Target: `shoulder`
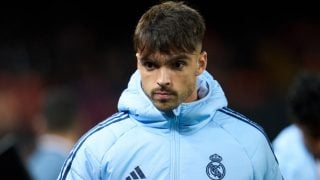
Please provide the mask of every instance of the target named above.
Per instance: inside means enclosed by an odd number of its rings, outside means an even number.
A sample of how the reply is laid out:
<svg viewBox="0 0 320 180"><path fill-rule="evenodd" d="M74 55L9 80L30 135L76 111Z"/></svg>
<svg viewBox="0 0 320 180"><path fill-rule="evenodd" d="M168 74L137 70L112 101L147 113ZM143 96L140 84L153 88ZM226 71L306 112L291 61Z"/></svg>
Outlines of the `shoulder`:
<svg viewBox="0 0 320 180"><path fill-rule="evenodd" d="M312 159L312 155L309 152L304 144L303 136L301 132L298 127L294 125L290 125L282 130L276 138L274 139L273 144L274 151L276 155L280 162L285 161L287 162L292 161L296 162L300 161L301 164L305 164L306 160ZM291 158L294 157L296 158Z"/></svg>
<svg viewBox="0 0 320 180"><path fill-rule="evenodd" d="M313 156L304 144L303 135L299 128L294 125L290 125L282 130L274 140L273 143L274 152L279 162L279 165L284 177L287 179L316 179L316 165Z"/></svg>
<svg viewBox="0 0 320 180"><path fill-rule="evenodd" d="M75 145L69 155L65 162L62 170L59 177L63 179L71 170L76 171L78 175L82 174L82 177L87 177L88 169L94 168L96 170L90 173L96 175L99 173L100 164L104 156L108 151L116 142L120 138L126 133L137 126L129 117L127 113L121 112L115 114L107 119L98 124L82 136Z"/></svg>
<svg viewBox="0 0 320 180"><path fill-rule="evenodd" d="M226 108L219 109L216 116L218 116L216 121L222 129L223 129L238 142L239 146L243 148L251 162L253 168L255 172L255 176L258 180L263 177L267 177L267 179L279 179L281 176L276 158L273 152L271 144L269 139L263 128L257 123L251 120L245 116L237 112L225 107Z"/></svg>
<svg viewBox="0 0 320 180"><path fill-rule="evenodd" d="M225 107L218 110L215 118L215 122L218 123L221 128L232 137L233 137L236 142L246 151L249 158L253 158L254 156L261 155L265 152L272 152L272 149L270 141L262 126L246 117L240 113L233 110Z"/></svg>
<svg viewBox="0 0 320 180"><path fill-rule="evenodd" d="M303 139L302 134L298 127L295 125L290 125L281 130L280 132L275 138L273 142L273 145L276 147L284 147L282 146L288 147L288 145L292 146L292 143L296 143L294 144L300 143L298 144L302 143Z"/></svg>
<svg viewBox="0 0 320 180"><path fill-rule="evenodd" d="M74 148L74 150L79 149L83 147L85 147L90 150L90 149L94 150L95 154L103 153L109 149L115 142L119 138L125 133L136 126L136 124L132 121L130 119L127 113L120 112L113 115L107 119L98 124L81 137ZM98 152L101 151L103 152Z"/></svg>
<svg viewBox="0 0 320 180"><path fill-rule="evenodd" d="M247 140L258 138L267 139L265 140L269 141L268 137L264 130L262 126L261 126L244 115L229 108L225 107L218 110L216 115L216 119L218 120L214 121L219 124L220 128L221 127L232 135L237 137L239 138L243 138ZM249 139L247 138L250 137Z"/></svg>

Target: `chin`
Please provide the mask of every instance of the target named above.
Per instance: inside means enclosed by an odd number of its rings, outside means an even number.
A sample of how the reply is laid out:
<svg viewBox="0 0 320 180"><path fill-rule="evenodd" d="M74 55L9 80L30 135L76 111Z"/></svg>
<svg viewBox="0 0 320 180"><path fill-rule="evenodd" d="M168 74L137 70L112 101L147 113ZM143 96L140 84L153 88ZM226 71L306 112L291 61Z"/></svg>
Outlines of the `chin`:
<svg viewBox="0 0 320 180"><path fill-rule="evenodd" d="M174 108L169 107L171 108L167 107L157 107L156 105L156 107L159 111L166 112L173 110Z"/></svg>
<svg viewBox="0 0 320 180"><path fill-rule="evenodd" d="M160 111L167 112L172 110L177 106L172 106L160 104L155 104L155 107Z"/></svg>

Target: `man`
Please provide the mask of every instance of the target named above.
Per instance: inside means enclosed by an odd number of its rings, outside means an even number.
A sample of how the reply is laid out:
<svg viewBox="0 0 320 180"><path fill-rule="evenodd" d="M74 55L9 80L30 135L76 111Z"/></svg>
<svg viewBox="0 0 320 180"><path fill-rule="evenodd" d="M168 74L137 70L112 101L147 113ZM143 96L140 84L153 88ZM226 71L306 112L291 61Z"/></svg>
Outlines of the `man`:
<svg viewBox="0 0 320 180"><path fill-rule="evenodd" d="M77 137L76 127L78 112L77 98L76 98L74 89L66 86L58 86L60 87L51 88L47 91L44 100L44 107L40 120L38 124L43 123L43 131L36 140L36 147L34 151L28 159L28 168L33 180L56 180L61 169Z"/></svg>
<svg viewBox="0 0 320 180"><path fill-rule="evenodd" d="M202 50L202 42L205 32L205 26L203 18L197 11L182 3L169 1L152 7L141 17L135 29L134 38L138 70L132 76L127 88L121 95L118 105L119 112L101 123L84 135L73 149L60 174L59 179L181 179L185 180L190 179L239 179L269 179L276 180L282 178L274 155L263 131L260 127L243 116L227 108L227 101L220 86L205 69L207 64L207 53Z"/></svg>
<svg viewBox="0 0 320 180"><path fill-rule="evenodd" d="M292 124L281 131L279 135L275 139L273 143L276 155L279 161L280 168L284 177L286 180L301 179L316 180L320 178L320 166L319 162L320 154L320 74L302 73L297 76L293 84L290 88L288 106L290 110L290 120Z"/></svg>

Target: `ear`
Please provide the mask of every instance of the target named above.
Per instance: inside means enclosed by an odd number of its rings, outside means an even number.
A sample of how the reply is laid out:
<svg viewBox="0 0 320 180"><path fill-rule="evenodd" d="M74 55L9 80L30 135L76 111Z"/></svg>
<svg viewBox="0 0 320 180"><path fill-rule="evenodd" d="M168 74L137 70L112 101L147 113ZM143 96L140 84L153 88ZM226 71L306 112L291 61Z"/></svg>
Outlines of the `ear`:
<svg viewBox="0 0 320 180"><path fill-rule="evenodd" d="M137 68L139 68L140 62L139 63L140 59L140 54L138 53L134 54L136 55L137 64Z"/></svg>
<svg viewBox="0 0 320 180"><path fill-rule="evenodd" d="M197 63L197 67L198 65L196 75L200 75L206 68L207 64L207 54L204 50L199 56Z"/></svg>

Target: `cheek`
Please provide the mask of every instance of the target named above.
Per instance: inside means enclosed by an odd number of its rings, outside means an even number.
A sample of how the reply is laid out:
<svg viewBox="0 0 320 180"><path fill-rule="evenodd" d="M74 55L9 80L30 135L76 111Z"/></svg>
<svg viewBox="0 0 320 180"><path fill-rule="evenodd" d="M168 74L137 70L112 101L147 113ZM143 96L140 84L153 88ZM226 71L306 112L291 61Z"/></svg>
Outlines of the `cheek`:
<svg viewBox="0 0 320 180"><path fill-rule="evenodd" d="M192 92L195 87L196 77L197 76L189 75L191 74L180 77L180 79L176 81L175 85L178 89L179 87L181 91L185 91L185 93L189 94L191 90Z"/></svg>
<svg viewBox="0 0 320 180"><path fill-rule="evenodd" d="M181 79L182 84L190 86L188 85L190 85L194 84L196 80L197 76L195 74L191 73L187 74L183 76L182 77L182 81Z"/></svg>
<svg viewBox="0 0 320 180"><path fill-rule="evenodd" d="M141 81L143 89L148 92L153 88L153 80L151 76L141 76Z"/></svg>

